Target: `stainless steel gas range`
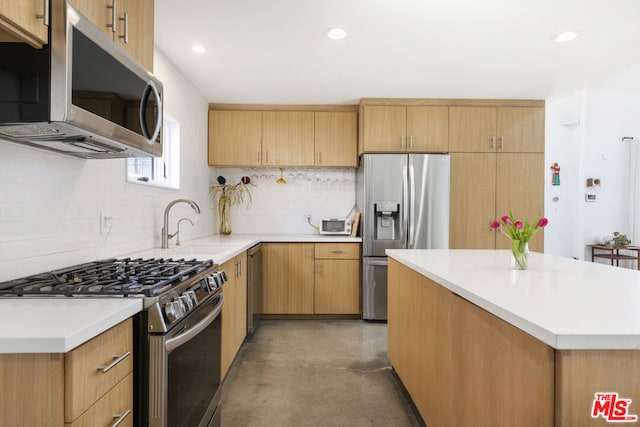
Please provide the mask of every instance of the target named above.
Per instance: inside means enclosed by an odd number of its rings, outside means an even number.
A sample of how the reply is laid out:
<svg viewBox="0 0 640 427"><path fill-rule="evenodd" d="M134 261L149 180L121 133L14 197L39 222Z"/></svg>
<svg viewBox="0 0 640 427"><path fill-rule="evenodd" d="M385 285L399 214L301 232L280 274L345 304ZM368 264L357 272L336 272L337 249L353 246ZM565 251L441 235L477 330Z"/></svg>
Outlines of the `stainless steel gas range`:
<svg viewBox="0 0 640 427"><path fill-rule="evenodd" d="M219 425L220 378L221 324L220 315L223 303L222 284L227 280L226 273L210 260L162 259L135 259L128 258L97 261L0 283L0 295L19 297L38 296L143 298L144 310L134 317L134 397L133 426L192 426L209 427Z"/></svg>

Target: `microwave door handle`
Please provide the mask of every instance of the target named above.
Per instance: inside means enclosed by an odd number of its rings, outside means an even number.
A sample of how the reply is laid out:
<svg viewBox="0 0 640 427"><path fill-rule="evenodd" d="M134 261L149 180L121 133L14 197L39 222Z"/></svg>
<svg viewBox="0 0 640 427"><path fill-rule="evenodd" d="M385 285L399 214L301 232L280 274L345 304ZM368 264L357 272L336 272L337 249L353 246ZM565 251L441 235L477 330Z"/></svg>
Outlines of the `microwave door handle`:
<svg viewBox="0 0 640 427"><path fill-rule="evenodd" d="M149 144L153 144L159 135L161 129L163 118L162 100L156 87L153 81L149 81L143 93L140 105L140 123L143 134ZM149 135L148 131L146 114L145 113L149 99L152 93L157 101L157 105L158 115L157 120L153 134Z"/></svg>

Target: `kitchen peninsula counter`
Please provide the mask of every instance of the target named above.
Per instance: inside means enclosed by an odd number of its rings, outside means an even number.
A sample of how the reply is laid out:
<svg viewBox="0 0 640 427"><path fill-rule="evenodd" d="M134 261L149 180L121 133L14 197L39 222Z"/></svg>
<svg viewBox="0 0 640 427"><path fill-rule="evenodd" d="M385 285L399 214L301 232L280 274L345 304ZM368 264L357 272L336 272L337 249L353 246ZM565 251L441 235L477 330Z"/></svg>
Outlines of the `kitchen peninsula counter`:
<svg viewBox="0 0 640 427"><path fill-rule="evenodd" d="M388 347L389 359L428 425L436 427L454 425L495 426L607 426L604 409L591 417L596 393L618 393L620 399L629 399L633 402L626 415L640 414L640 362L640 272L538 253L530 253L529 271L515 271L510 266L510 250L389 250L389 294Z"/></svg>

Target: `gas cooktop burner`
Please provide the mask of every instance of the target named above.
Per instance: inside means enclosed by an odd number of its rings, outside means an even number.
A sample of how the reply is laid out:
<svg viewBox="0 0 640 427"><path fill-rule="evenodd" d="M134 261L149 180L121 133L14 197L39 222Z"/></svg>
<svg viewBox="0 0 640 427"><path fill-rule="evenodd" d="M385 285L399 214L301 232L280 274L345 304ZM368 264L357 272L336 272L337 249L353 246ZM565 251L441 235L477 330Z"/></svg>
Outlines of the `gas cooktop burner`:
<svg viewBox="0 0 640 427"><path fill-rule="evenodd" d="M121 296L138 295L150 297L155 296L208 268L214 266L213 260L204 261L179 259L136 259L126 258L124 259L110 259L92 262L0 283L0 295L13 295L17 296L28 295L63 295L67 296L80 295L100 295Z"/></svg>

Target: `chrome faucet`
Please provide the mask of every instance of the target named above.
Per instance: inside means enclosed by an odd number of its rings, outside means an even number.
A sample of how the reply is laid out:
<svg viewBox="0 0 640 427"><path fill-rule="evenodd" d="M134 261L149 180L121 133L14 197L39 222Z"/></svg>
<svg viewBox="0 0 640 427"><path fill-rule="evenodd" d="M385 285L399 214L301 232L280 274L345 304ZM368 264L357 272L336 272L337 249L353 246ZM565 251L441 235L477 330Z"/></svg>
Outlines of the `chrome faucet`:
<svg viewBox="0 0 640 427"><path fill-rule="evenodd" d="M196 214L200 214L201 212L199 207L194 201L186 199L177 199L170 202L165 209L164 214L163 225L161 233L162 242L161 244L161 248L164 249L168 248L168 244L169 240L178 234L178 230L175 234L170 234L168 230L168 222L169 212L172 206L180 202L189 204L194 210Z"/></svg>

